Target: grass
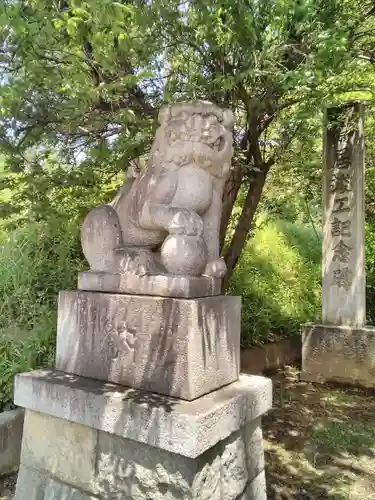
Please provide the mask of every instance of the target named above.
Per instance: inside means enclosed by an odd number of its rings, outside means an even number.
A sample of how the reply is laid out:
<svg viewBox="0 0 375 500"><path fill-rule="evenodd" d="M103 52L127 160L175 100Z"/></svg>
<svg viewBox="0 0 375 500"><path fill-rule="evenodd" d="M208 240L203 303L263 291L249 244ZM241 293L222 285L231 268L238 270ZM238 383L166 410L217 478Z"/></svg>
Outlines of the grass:
<svg viewBox="0 0 375 500"><path fill-rule="evenodd" d="M55 354L55 324L46 322L35 326L34 330L27 332L24 330L18 330L21 335L17 334L14 338L14 332L9 336L5 333L0 333L0 411L13 408L13 386L14 376L18 373L25 372L38 367L45 366L53 366Z"/></svg>
<svg viewBox="0 0 375 500"><path fill-rule="evenodd" d="M315 385L299 382L297 369L289 367L274 376L274 408L264 419L264 430L268 483L268 500L375 500L375 392L356 389L342 388L332 385Z"/></svg>
<svg viewBox="0 0 375 500"><path fill-rule="evenodd" d="M266 220L256 230L245 249L232 278L230 293L242 296L242 342L244 347L261 344L268 341L299 334L301 324L319 318L321 307L321 242L311 226L284 221Z"/></svg>

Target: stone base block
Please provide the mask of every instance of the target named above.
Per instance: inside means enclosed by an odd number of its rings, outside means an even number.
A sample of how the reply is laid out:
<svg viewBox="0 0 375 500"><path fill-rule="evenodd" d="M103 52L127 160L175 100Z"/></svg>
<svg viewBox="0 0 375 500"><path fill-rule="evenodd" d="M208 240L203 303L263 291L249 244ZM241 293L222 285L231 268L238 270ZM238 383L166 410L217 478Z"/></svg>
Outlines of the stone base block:
<svg viewBox="0 0 375 500"><path fill-rule="evenodd" d="M188 276L158 275L149 275L141 276L129 273L121 274L115 274L103 272L94 272L90 271L80 273L78 279L78 290L105 292L117 294L146 295L179 298L195 298L219 295L221 292L221 280L205 276L196 277Z"/></svg>
<svg viewBox="0 0 375 500"><path fill-rule="evenodd" d="M259 417L271 408L272 401L272 384L270 380L260 376L242 375L237 382L190 402L176 399L165 396L127 388L117 385L84 378L52 370L41 370L18 375L15 379L15 403L19 406L88 427L163 449L170 452L193 458L197 457L231 434Z"/></svg>
<svg viewBox="0 0 375 500"><path fill-rule="evenodd" d="M240 298L227 296L208 297L199 299L181 299L76 291L60 293L57 334L57 353L56 368L65 372L165 394L184 399L191 400L238 380L240 363Z"/></svg>
<svg viewBox="0 0 375 500"><path fill-rule="evenodd" d="M341 326L308 324L303 327L302 338L302 365L301 380L322 383L330 381L367 387L375 387L375 328L368 327L364 328L356 328Z"/></svg>
<svg viewBox="0 0 375 500"><path fill-rule="evenodd" d="M20 468L15 500L91 500L95 499L142 500L266 500L263 445L260 416L271 407L271 382L263 377L251 376L241 377L240 381L193 402L176 401L168 397L150 394L56 372L36 372L16 377L15 398L27 407L25 419Z"/></svg>
<svg viewBox="0 0 375 500"><path fill-rule="evenodd" d="M20 462L20 456L24 413L23 409L19 408L17 409L0 413L0 477L9 474L18 470Z"/></svg>

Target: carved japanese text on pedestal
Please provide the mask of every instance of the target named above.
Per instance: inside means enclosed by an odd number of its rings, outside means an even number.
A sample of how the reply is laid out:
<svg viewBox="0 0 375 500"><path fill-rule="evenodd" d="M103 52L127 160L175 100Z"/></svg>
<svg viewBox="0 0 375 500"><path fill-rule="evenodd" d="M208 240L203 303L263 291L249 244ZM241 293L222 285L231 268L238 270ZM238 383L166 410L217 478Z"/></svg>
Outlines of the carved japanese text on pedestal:
<svg viewBox="0 0 375 500"><path fill-rule="evenodd" d="M364 290L364 210L363 202L364 193L364 158L362 104L355 103L338 108L328 108L327 113L327 121L325 135L324 209L323 275L323 322L333 324L345 324L355 326L363 326L365 319Z"/></svg>
<svg viewBox="0 0 375 500"><path fill-rule="evenodd" d="M212 103L211 102L180 103L162 108L159 114L160 127L157 131L147 167L135 178L127 180L111 203L93 209L85 219L82 229L82 248L92 271L105 273L164 274L188 276L208 276L221 279L226 271L225 262L220 258L219 237L223 188L229 173L232 154L232 130L234 119L232 111L220 109Z"/></svg>
<svg viewBox="0 0 375 500"><path fill-rule="evenodd" d="M240 324L240 301L238 297L220 296L197 299L176 299L137 295L113 294L77 291L78 292L60 292L57 334L56 366L59 370L89 378L93 378L187 399L193 399L238 379L239 372Z"/></svg>
<svg viewBox="0 0 375 500"><path fill-rule="evenodd" d="M127 358L130 363L135 363L135 345L137 341L135 329L128 328L125 323L118 326L115 325L115 320L111 321L106 320L104 324L103 333L102 335L103 339L101 345L101 351L107 359L117 359L121 355Z"/></svg>

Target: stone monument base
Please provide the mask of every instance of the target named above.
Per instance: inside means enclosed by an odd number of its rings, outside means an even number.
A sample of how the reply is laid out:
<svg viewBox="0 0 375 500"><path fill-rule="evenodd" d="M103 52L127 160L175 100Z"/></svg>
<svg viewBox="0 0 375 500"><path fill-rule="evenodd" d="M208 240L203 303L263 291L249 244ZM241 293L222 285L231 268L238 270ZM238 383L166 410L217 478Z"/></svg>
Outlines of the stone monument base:
<svg viewBox="0 0 375 500"><path fill-rule="evenodd" d="M193 400L237 380L240 372L240 298L232 296L216 296L191 299L179 299L167 297L116 294L82 291L66 291L59 294L56 354L56 368L60 371L163 394L182 399Z"/></svg>
<svg viewBox="0 0 375 500"><path fill-rule="evenodd" d="M302 365L301 380L322 383L330 381L367 387L375 387L375 328L371 327L355 328L351 327L330 325L308 324L303 327L302 336Z"/></svg>
<svg viewBox="0 0 375 500"><path fill-rule="evenodd" d="M15 500L92 500L96 499L169 500L193 499L206 500L266 500L263 445L260 418L271 406L272 390L271 380L256 376L241 376L239 381L191 402L177 400L169 397L122 387L114 384L91 380L57 371L48 370L19 375L15 381L15 403L26 408L20 469Z"/></svg>

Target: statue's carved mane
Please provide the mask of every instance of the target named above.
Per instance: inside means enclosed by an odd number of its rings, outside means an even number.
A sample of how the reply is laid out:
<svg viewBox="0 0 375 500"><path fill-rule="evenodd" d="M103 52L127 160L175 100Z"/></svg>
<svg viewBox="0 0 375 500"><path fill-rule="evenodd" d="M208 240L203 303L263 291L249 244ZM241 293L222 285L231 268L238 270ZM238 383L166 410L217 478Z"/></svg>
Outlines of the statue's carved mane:
<svg viewBox="0 0 375 500"><path fill-rule="evenodd" d="M95 249L91 249L94 219L88 216L83 228L83 234L90 234L90 244L82 237L85 256L96 270L130 271L134 262L135 268L139 268L139 260L145 257L145 249L161 249L161 259L166 273L199 275L206 267L205 273L218 277L223 275L225 264L220 260L218 241L222 190L229 171L232 152L232 131L234 120L233 114L204 100L193 103L179 103L163 107L158 115L159 126L150 152L147 167L140 172L135 179L123 186L111 206L99 207L94 217L101 218L100 229L107 241L106 245L95 240ZM97 255L100 243L108 254L100 260ZM126 249L131 247L138 254L137 260L133 258ZM147 265L154 259L148 254ZM179 255L172 256L180 246ZM189 258L194 260L187 265ZM118 249L125 253L123 257Z"/></svg>

